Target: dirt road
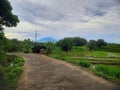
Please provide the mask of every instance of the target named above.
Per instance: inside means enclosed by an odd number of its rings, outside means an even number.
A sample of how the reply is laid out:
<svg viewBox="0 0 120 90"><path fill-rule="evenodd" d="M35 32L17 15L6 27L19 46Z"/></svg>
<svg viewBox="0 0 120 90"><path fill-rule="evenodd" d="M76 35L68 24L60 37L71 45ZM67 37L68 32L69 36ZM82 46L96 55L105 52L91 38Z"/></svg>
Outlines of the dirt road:
<svg viewBox="0 0 120 90"><path fill-rule="evenodd" d="M25 64L23 74L22 74L18 83L18 85L17 90L120 90L120 86L112 82L106 80L100 77L94 75L88 72L83 70L76 66L70 64L63 61L62 61L47 57L47 56L35 54L23 54L25 55L21 55L25 60Z"/></svg>

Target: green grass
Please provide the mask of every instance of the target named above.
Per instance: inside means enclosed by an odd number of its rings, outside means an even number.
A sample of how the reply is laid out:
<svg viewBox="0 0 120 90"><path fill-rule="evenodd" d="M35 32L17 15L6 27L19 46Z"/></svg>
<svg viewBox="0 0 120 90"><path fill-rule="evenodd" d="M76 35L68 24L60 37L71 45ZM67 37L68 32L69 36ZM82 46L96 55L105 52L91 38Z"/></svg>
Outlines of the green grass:
<svg viewBox="0 0 120 90"><path fill-rule="evenodd" d="M97 64L109 64L113 65L118 64L116 65L120 64L120 53L116 52L99 51L89 51L87 47L85 46L81 47L75 46L77 47L73 47L73 49L69 52L67 53L62 51L58 48L57 47L55 51L53 51L53 53L49 55L49 56L59 59L74 63L78 65L78 62L82 60L88 61L94 64L96 63ZM117 57L111 57L108 55L113 55Z"/></svg>
<svg viewBox="0 0 120 90"><path fill-rule="evenodd" d="M97 49L103 51L116 52L120 52L120 44L109 44L106 46L104 46L100 48Z"/></svg>
<svg viewBox="0 0 120 90"><path fill-rule="evenodd" d="M89 51L89 49L85 46L81 47L78 46L74 47L73 48L70 52L67 53L62 51L58 48L55 49L57 50L54 50L52 54L48 55L51 57L56 58L60 60L63 60L76 65L78 66L87 67L88 64L89 70L91 70L94 72L98 74L97 75L103 76L108 79L118 81L120 81L118 77L117 79L117 75L119 75L120 63L120 54L119 52L115 52L101 51L96 51L98 50L93 51ZM105 72L108 72L105 74L103 74L104 72L100 71L97 69L103 66L99 66L99 64L106 65L102 68L106 68L106 71ZM95 65L96 67L96 69L94 70L92 70L93 68L91 67ZM115 73L112 75L108 74L110 73ZM107 65L109 65L109 67L106 66ZM110 71L107 71L108 70L110 69Z"/></svg>
<svg viewBox="0 0 120 90"><path fill-rule="evenodd" d="M70 56L68 57L74 57L85 56L89 56L102 57L110 57L112 55L116 57L120 57L120 53L119 52L115 52L101 51L89 51L89 49L85 46L80 47L78 46L74 46L72 50L71 51L67 53L60 50L61 49L57 47L53 52L52 54L55 55L60 55L66 57Z"/></svg>
<svg viewBox="0 0 120 90"><path fill-rule="evenodd" d="M93 52L89 53L89 56L93 56L100 57L106 57L108 54L108 52L102 51L91 51Z"/></svg>
<svg viewBox="0 0 120 90"><path fill-rule="evenodd" d="M103 76L108 79L112 79L115 80L120 81L120 68L112 66L106 65L96 65L94 69L94 72L99 75Z"/></svg>
<svg viewBox="0 0 120 90"><path fill-rule="evenodd" d="M90 67L91 63L90 65L90 62L86 61L83 61L83 60L79 62L79 66L85 67L89 68L87 67Z"/></svg>
<svg viewBox="0 0 120 90"><path fill-rule="evenodd" d="M2 78L0 80L3 80L1 81L5 83L5 86L4 84L5 88L6 88L6 87L10 89L8 90L14 90L16 87L17 81L19 77L23 70L23 66L24 62L23 58L15 56L9 55L11 56L7 56L7 60L4 61L6 61L6 65L0 65L0 75Z"/></svg>
<svg viewBox="0 0 120 90"><path fill-rule="evenodd" d="M112 52L104 51L93 51L88 54L90 56L103 57L110 57L110 55L114 55L116 57L120 57L120 53L116 52Z"/></svg>

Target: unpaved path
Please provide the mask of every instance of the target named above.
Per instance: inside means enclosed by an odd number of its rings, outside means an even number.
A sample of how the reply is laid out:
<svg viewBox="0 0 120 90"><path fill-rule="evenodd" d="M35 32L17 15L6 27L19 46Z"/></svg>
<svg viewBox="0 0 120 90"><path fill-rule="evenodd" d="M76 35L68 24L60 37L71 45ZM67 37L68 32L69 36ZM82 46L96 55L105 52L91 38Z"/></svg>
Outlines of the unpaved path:
<svg viewBox="0 0 120 90"><path fill-rule="evenodd" d="M25 64L23 74L22 74L18 83L18 85L17 90L120 90L120 86L112 82L106 80L100 77L94 75L88 72L83 70L76 66L66 63L67 62L57 60L43 55L35 54L22 54L24 55L20 55L25 59Z"/></svg>

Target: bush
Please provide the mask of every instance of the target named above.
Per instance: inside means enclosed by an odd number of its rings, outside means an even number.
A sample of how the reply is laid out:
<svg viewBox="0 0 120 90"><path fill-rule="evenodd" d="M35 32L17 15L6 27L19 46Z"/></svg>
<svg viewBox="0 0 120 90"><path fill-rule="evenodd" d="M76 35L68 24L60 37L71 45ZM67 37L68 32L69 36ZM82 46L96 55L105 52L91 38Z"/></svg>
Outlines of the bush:
<svg viewBox="0 0 120 90"><path fill-rule="evenodd" d="M111 76L120 80L120 69L117 67L105 65L97 65L95 68L96 71L100 73L98 74L104 75Z"/></svg>
<svg viewBox="0 0 120 90"><path fill-rule="evenodd" d="M24 62L23 64L24 61L23 58L19 57L17 59L16 57L13 61L13 65L22 66L23 66Z"/></svg>
<svg viewBox="0 0 120 90"><path fill-rule="evenodd" d="M58 47L59 45L61 49L66 52L71 51L71 50L73 46L72 38L65 38L63 39L58 42L57 43Z"/></svg>
<svg viewBox="0 0 120 90"><path fill-rule="evenodd" d="M2 66L0 70L0 75L3 79L4 83L5 81L5 86L13 90L15 89L17 81L19 77L23 70L22 65L23 67L24 62L23 58L22 58L15 56L9 55L11 56L7 56L7 60L6 61L7 65Z"/></svg>
<svg viewBox="0 0 120 90"><path fill-rule="evenodd" d="M79 64L79 66L86 67L90 67L90 63L87 61L80 61Z"/></svg>
<svg viewBox="0 0 120 90"><path fill-rule="evenodd" d="M16 67L18 66L14 67L10 67L8 71L5 73L4 79L10 86L14 86L12 85L16 84L17 80L23 69L20 67Z"/></svg>
<svg viewBox="0 0 120 90"><path fill-rule="evenodd" d="M6 64L6 60L7 56L6 56L5 52L0 49L0 65L5 65Z"/></svg>

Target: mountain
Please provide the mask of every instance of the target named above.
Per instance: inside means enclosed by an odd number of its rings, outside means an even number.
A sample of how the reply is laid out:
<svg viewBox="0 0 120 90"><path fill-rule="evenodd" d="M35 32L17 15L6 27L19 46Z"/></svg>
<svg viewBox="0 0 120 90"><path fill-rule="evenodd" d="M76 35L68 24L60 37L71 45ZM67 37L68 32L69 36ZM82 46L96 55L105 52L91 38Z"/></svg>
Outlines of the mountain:
<svg viewBox="0 0 120 90"><path fill-rule="evenodd" d="M46 37L39 39L38 42L51 42L49 41L54 42L56 41L54 38L50 37Z"/></svg>

